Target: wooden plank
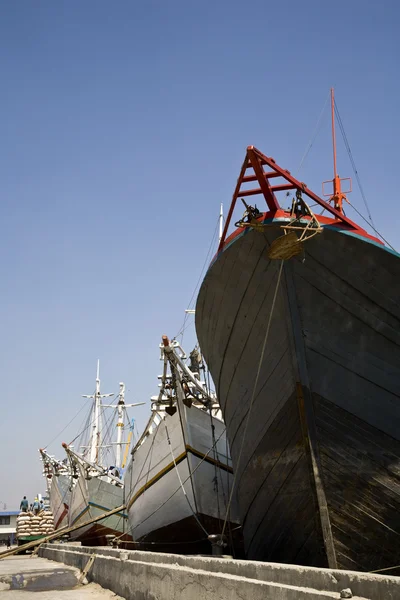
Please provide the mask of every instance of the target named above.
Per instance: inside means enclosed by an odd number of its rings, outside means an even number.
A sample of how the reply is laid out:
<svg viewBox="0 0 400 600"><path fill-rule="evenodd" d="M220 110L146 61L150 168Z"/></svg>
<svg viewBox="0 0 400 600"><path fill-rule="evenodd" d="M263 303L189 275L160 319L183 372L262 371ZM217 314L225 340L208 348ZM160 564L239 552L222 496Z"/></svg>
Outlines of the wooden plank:
<svg viewBox="0 0 400 600"><path fill-rule="evenodd" d="M120 506L82 523L73 526L60 529L54 533L20 546L11 550L8 550L0 553L0 560L14 554L33 548L38 545L59 538L68 533L70 533L90 524L95 523L105 518L113 515L126 509L125 503Z"/></svg>
<svg viewBox="0 0 400 600"><path fill-rule="evenodd" d="M357 475L347 470L341 465L323 457L322 462L327 491L329 494L329 502L333 504L333 499L336 493L339 494L341 504L348 503L352 504L355 508L359 505L367 510L371 508L378 518L380 514L384 513L389 522L394 522L399 521L400 507L400 498L391 496L387 493L383 493L380 486L372 486L367 479L363 480L357 478Z"/></svg>
<svg viewBox="0 0 400 600"><path fill-rule="evenodd" d="M87 575L95 560L97 556L94 552L89 558L78 580L78 585L81 585Z"/></svg>
<svg viewBox="0 0 400 600"><path fill-rule="evenodd" d="M246 519L247 504L244 499L250 495L254 498L257 494L257 488L253 488L257 483L260 488L268 478L272 470L282 457L286 460L288 448L294 443L292 441L295 436L297 442L299 439L299 428L298 417L295 410L294 398L287 400L268 429L267 434L262 437L247 463L243 461L240 473L237 478L237 490L241 493L242 519L243 523Z"/></svg>
<svg viewBox="0 0 400 600"><path fill-rule="evenodd" d="M314 394L317 422L319 426L324 429L335 429L335 434L337 434L337 424L340 423L340 435L361 449L372 458L396 473L400 474L400 442L379 429L372 427L371 425L318 395Z"/></svg>
<svg viewBox="0 0 400 600"><path fill-rule="evenodd" d="M385 469L379 469L379 467L372 468L372 465L365 454L349 446L344 447L337 444L337 437L329 435L325 432L323 443L323 452L333 457L337 457L338 462L349 465L354 473L359 473L361 477L364 472L369 481L374 481L378 485L382 486L384 490L387 490L400 497L400 480L396 477L390 476L390 474L385 475ZM367 463L371 464L369 472L365 468Z"/></svg>

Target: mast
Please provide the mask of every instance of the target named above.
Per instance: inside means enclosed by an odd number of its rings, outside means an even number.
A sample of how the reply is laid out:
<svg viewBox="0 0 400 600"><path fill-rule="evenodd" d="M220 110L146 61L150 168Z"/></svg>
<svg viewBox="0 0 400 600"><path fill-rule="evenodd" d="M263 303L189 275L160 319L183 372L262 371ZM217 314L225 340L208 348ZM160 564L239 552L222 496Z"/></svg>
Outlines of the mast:
<svg viewBox="0 0 400 600"><path fill-rule="evenodd" d="M346 201L346 196L341 190L341 180L337 172L336 142L335 125L335 109L334 88L331 88L331 112L332 134L333 158L334 176L333 181L333 194L330 199L333 203L335 209L342 213L343 213L342 203L344 198Z"/></svg>
<svg viewBox="0 0 400 600"><path fill-rule="evenodd" d="M96 389L94 395L84 395L81 397L95 400L94 401L93 412L94 416L93 421L93 427L90 445L90 461L94 464L99 464L101 440L101 416L102 398L110 397L114 395L113 393L101 395L100 390L99 365L99 359L97 363Z"/></svg>
<svg viewBox="0 0 400 600"><path fill-rule="evenodd" d="M219 225L219 243L220 243L222 238L223 232L223 206L222 202L220 206Z"/></svg>
<svg viewBox="0 0 400 600"><path fill-rule="evenodd" d="M100 422L101 418L100 413L101 398L100 391L99 364L99 358L97 364L96 387L95 395L94 418L93 433L92 437L91 458L91 462L98 464L99 460L100 448Z"/></svg>
<svg viewBox="0 0 400 600"><path fill-rule="evenodd" d="M121 381L120 386L119 401L117 407L118 416L117 427L117 435L116 458L116 467L120 469L121 463L122 438L124 424L123 420L124 420L123 410L125 395L125 385Z"/></svg>
<svg viewBox="0 0 400 600"><path fill-rule="evenodd" d="M116 447L116 454L115 452L116 463L115 465L117 469L120 469L122 465L122 459L121 461L123 445L127 444L123 442L124 420L125 413L127 408L139 406L145 404L145 402L135 403L125 405L125 385L122 381L120 384L119 399L117 405L102 405L106 408L114 408L117 412L117 440L114 444Z"/></svg>

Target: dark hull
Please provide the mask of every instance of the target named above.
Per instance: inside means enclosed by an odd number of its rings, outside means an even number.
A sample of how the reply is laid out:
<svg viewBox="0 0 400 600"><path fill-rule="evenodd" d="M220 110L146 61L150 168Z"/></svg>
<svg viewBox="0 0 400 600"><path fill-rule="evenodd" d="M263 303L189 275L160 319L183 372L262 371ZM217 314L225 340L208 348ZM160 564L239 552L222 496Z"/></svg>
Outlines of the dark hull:
<svg viewBox="0 0 400 600"><path fill-rule="evenodd" d="M275 222L263 234L252 231L236 238L211 266L201 288L196 309L197 335L214 380L226 424L234 468L237 472L237 489L247 557L253 559L361 570L375 570L400 564L399 525L400 493L400 258L383 248L355 236L328 229L305 244L305 254L284 263L266 348L242 454L239 459L241 445L277 281L280 262L267 259L269 243L284 233Z"/></svg>
<svg viewBox="0 0 400 600"><path fill-rule="evenodd" d="M188 517L179 521L153 531L149 534L140 538L135 542L130 542L121 546L129 549L133 549L156 552L187 554L203 554L208 555L212 554L212 547L210 542L199 529L199 525L194 517ZM241 533L237 526L232 529L232 524L229 524L226 531L226 536L228 544L226 551L233 552L236 558L243 558L244 554L243 549L243 543ZM221 531L223 523L219 520L204 514L198 514L197 518L207 531L217 532Z"/></svg>

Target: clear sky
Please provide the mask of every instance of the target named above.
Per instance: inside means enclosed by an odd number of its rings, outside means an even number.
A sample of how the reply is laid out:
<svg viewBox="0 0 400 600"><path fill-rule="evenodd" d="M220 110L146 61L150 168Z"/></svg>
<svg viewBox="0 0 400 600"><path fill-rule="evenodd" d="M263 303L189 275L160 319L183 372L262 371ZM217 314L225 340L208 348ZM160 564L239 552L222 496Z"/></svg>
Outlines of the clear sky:
<svg viewBox="0 0 400 600"><path fill-rule="evenodd" d="M163 333L173 336L178 332L210 246L221 200L227 209L247 144L255 145L320 193L321 181L333 177L328 114L326 110L320 132L299 174L297 170L331 86L335 87L338 106L377 228L399 249L397 172L399 155L399 4L396 0L370 3L361 0L284 2L221 0L118 1L90 0L2 0L0 7L1 142L0 147L1 225L0 246L1 264L0 363L1 385L0 442L2 465L0 480L0 507L16 508L22 495L44 491L37 449L50 443L85 403L80 394L93 392L96 362L100 358L103 391L117 391L119 380L127 383L127 401L147 401L155 393L160 369L158 344ZM48 448L61 455L61 441L71 441L81 421L81 415ZM343 144L339 141L339 172L342 177L353 175ZM148 416L148 405L135 411L140 430ZM360 193L355 189L350 200L365 214ZM184 341L188 351L195 335L189 328Z"/></svg>

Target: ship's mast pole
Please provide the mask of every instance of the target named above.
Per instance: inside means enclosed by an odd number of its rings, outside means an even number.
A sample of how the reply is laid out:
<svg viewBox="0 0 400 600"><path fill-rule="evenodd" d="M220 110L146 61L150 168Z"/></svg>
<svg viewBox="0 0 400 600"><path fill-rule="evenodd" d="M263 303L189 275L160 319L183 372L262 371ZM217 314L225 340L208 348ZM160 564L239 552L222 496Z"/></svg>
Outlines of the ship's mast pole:
<svg viewBox="0 0 400 600"><path fill-rule="evenodd" d="M90 463L99 464L101 441L101 416L102 398L110 397L114 395L113 393L101 395L100 390L99 365L99 359L97 365L97 370L95 394L93 395L83 395L82 397L90 399L94 399L94 407L93 412L94 414L92 434L90 444Z"/></svg>
<svg viewBox="0 0 400 600"><path fill-rule="evenodd" d="M116 447L116 451L115 456L116 462L115 466L119 469L121 468L122 464L121 458L122 454L122 448L126 443L123 442L124 420L124 411L128 408L139 406L145 404L144 402L125 405L125 384L122 382L120 382L119 400L117 405L103 405L104 408L112 408L117 410L117 440L114 444Z"/></svg>
<svg viewBox="0 0 400 600"><path fill-rule="evenodd" d="M95 395L94 420L92 442L90 461L98 464L99 457L100 443L100 409L101 399L100 390L99 367L99 359L97 365L96 388Z"/></svg>
<svg viewBox="0 0 400 600"><path fill-rule="evenodd" d="M220 206L219 225L219 243L220 243L222 238L223 232L223 206L222 202Z"/></svg>
<svg viewBox="0 0 400 600"><path fill-rule="evenodd" d="M121 463L122 438L124 423L124 419L123 410L125 395L125 385L121 381L120 385L119 400L117 407L118 414L117 429L117 435L116 458L116 467L120 469Z"/></svg>
<svg viewBox="0 0 400 600"><path fill-rule="evenodd" d="M335 107L334 92L334 88L331 88L331 110L332 132L333 154L334 173L333 184L333 195L331 200L333 200L335 209L343 213L342 206L343 195L341 191L341 183L339 175L337 173L336 143L335 124Z"/></svg>

